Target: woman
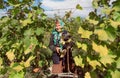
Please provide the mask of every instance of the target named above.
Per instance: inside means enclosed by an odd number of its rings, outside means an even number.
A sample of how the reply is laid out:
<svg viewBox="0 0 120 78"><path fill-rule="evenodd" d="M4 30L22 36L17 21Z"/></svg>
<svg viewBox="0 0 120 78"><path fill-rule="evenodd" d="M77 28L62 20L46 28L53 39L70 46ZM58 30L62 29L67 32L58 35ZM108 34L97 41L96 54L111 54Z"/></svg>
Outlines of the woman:
<svg viewBox="0 0 120 78"><path fill-rule="evenodd" d="M62 73L62 59L60 57L60 50L62 50L63 45L62 45L60 41L61 41L62 29L64 25L64 23L60 20L56 20L56 24L55 28L52 32L50 40L49 48L53 51L52 60L53 60L52 73L55 74Z"/></svg>

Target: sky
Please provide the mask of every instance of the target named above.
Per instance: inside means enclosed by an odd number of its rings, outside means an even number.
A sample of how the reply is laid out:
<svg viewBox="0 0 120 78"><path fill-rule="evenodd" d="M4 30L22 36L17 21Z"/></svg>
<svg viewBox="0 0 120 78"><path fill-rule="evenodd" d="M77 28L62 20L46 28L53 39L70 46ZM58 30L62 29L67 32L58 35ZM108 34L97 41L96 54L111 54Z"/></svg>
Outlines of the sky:
<svg viewBox="0 0 120 78"><path fill-rule="evenodd" d="M60 16L64 16L65 13L71 10L72 11L72 15L70 16L74 17L79 16L83 17L87 17L89 13L90 12L94 10L94 8L92 6L92 0L35 0L35 4L36 6L39 2L43 2L42 3L41 7L45 10L45 14L47 14L49 18L50 17L54 17L55 13L56 14ZM76 9L76 6L77 4L81 4L80 5L83 9L84 10L80 10ZM0 17L4 15L5 15L5 11L4 10L0 10ZM116 0L111 0L111 2L114 1Z"/></svg>
<svg viewBox="0 0 120 78"><path fill-rule="evenodd" d="M64 16L64 15L66 11L70 11L71 9L72 13L72 17L74 17L79 16L84 17L88 16L89 12L94 10L92 7L92 0L42 0L42 5L41 5L44 9L45 7L45 12L48 16L53 17L55 13L56 14L60 16ZM80 4L82 6L83 10L77 10L76 7L77 4Z"/></svg>

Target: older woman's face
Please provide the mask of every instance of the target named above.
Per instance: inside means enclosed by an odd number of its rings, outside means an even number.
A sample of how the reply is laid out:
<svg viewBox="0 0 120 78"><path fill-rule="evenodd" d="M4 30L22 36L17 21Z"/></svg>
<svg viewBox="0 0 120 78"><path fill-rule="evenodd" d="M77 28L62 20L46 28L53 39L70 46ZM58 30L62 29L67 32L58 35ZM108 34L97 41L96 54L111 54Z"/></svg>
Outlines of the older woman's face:
<svg viewBox="0 0 120 78"><path fill-rule="evenodd" d="M56 23L56 29L59 33L61 30L61 28L60 23Z"/></svg>

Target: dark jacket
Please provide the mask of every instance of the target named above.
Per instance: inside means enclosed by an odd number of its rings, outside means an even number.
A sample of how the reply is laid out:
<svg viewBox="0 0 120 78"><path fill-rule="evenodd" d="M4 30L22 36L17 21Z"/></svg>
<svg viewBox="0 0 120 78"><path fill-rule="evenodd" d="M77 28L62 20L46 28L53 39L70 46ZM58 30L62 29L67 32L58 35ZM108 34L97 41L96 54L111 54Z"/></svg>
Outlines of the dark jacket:
<svg viewBox="0 0 120 78"><path fill-rule="evenodd" d="M60 55L57 53L56 48L56 47L60 47L62 50L62 44L60 44L61 33L60 33L55 30L53 30L51 36L50 40L49 47L53 52L52 59L54 64L59 64L60 59Z"/></svg>

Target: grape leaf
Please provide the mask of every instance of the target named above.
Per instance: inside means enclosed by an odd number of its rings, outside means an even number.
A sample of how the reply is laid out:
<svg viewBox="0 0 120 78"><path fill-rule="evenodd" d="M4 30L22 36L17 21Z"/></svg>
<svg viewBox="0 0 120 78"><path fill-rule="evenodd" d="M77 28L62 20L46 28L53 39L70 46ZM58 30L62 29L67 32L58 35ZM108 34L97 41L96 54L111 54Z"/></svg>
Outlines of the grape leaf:
<svg viewBox="0 0 120 78"><path fill-rule="evenodd" d="M93 7L97 9L98 7L98 0L93 0L92 3Z"/></svg>
<svg viewBox="0 0 120 78"><path fill-rule="evenodd" d="M116 70L117 71L111 72L112 78L120 78L120 71Z"/></svg>
<svg viewBox="0 0 120 78"><path fill-rule="evenodd" d="M86 72L84 78L91 78L91 76L89 72Z"/></svg>
<svg viewBox="0 0 120 78"><path fill-rule="evenodd" d="M44 28L37 28L36 32L35 30L36 35L38 35L38 36L44 33Z"/></svg>
<svg viewBox="0 0 120 78"><path fill-rule="evenodd" d="M87 18L86 18L89 22L95 25L96 25L100 22L99 21L92 19L89 18L91 17Z"/></svg>
<svg viewBox="0 0 120 78"><path fill-rule="evenodd" d="M110 22L113 28L114 27L116 30L119 24L120 26L120 22L116 21L110 20Z"/></svg>
<svg viewBox="0 0 120 78"><path fill-rule="evenodd" d="M76 8L77 9L82 10L82 8L79 3L78 5L77 3Z"/></svg>
<svg viewBox="0 0 120 78"><path fill-rule="evenodd" d="M12 69L16 70L17 72L21 71L24 67L20 65L13 67Z"/></svg>
<svg viewBox="0 0 120 78"><path fill-rule="evenodd" d="M15 57L14 53L15 49L11 50L11 48L6 54L8 59L11 61L13 61Z"/></svg>
<svg viewBox="0 0 120 78"><path fill-rule="evenodd" d="M102 13L109 15L111 14L109 13L111 13L113 9L110 8L106 6L107 7L105 7L102 9Z"/></svg>
<svg viewBox="0 0 120 78"><path fill-rule="evenodd" d="M101 56L100 61L102 63L106 66L106 64L110 64L116 60L113 59L117 56L108 54L104 56Z"/></svg>
<svg viewBox="0 0 120 78"><path fill-rule="evenodd" d="M34 56L30 56L27 60L28 61L24 62L24 66L27 67L29 67L31 62L35 57Z"/></svg>
<svg viewBox="0 0 120 78"><path fill-rule="evenodd" d="M105 30L101 29L97 29L93 32L98 35L99 40L107 41L109 39L108 35Z"/></svg>
<svg viewBox="0 0 120 78"><path fill-rule="evenodd" d="M101 64L96 60L90 60L88 56L87 59L87 60L89 63L93 68L94 71L96 68L96 66L101 66Z"/></svg>
<svg viewBox="0 0 120 78"><path fill-rule="evenodd" d="M21 23L23 27L29 25L27 24L31 24L33 21L29 18L25 20L20 20L20 24Z"/></svg>
<svg viewBox="0 0 120 78"><path fill-rule="evenodd" d="M79 66L84 67L84 64L82 63L82 59L80 55L79 56L75 56L74 59L76 65Z"/></svg>
<svg viewBox="0 0 120 78"><path fill-rule="evenodd" d="M116 68L120 69L120 57L117 61L116 59L116 65L117 67Z"/></svg>
<svg viewBox="0 0 120 78"><path fill-rule="evenodd" d="M100 56L104 56L108 55L109 51L107 47L106 46L98 45L94 42L92 42L92 46L93 50L94 50L100 54Z"/></svg>
<svg viewBox="0 0 120 78"><path fill-rule="evenodd" d="M91 34L92 36L92 32L87 30L84 30L81 26L78 31L78 34L81 34L81 37L84 38L89 38L90 36Z"/></svg>
<svg viewBox="0 0 120 78"><path fill-rule="evenodd" d="M2 58L0 56L0 68L3 62Z"/></svg>
<svg viewBox="0 0 120 78"><path fill-rule="evenodd" d="M19 72L14 72L12 71L9 76L9 78L24 78L24 72L23 71Z"/></svg>
<svg viewBox="0 0 120 78"><path fill-rule="evenodd" d="M82 48L83 50L87 51L87 45L85 44L81 44L83 43L76 42L78 48Z"/></svg>

